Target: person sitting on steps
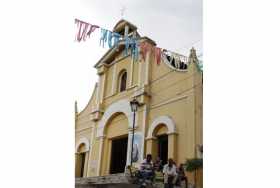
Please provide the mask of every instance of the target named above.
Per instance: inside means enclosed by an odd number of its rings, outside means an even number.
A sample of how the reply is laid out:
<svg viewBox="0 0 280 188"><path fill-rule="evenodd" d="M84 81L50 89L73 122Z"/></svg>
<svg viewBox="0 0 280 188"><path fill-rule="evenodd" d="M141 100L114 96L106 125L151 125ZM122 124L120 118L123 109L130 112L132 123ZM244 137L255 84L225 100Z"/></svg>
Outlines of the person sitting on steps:
<svg viewBox="0 0 280 188"><path fill-rule="evenodd" d="M152 160L152 156L151 154L147 154L146 159L144 159L140 166L139 175L140 177L139 178L143 180L144 183L144 185L146 180L150 180L153 181L154 175L153 165Z"/></svg>
<svg viewBox="0 0 280 188"><path fill-rule="evenodd" d="M175 180L176 182L177 170L175 163L174 165L173 159L170 158L168 161L168 163L164 166L163 170L164 178L164 188L173 188L174 186Z"/></svg>
<svg viewBox="0 0 280 188"><path fill-rule="evenodd" d="M180 187L182 186L181 183L183 181L185 182L185 186L183 187L187 188L188 184L188 180L185 174L185 171L183 163L182 165L181 163L177 170L177 176L176 185Z"/></svg>
<svg viewBox="0 0 280 188"><path fill-rule="evenodd" d="M162 161L160 158L161 157L157 157L156 161L154 163L154 169L159 172L162 171L163 168Z"/></svg>

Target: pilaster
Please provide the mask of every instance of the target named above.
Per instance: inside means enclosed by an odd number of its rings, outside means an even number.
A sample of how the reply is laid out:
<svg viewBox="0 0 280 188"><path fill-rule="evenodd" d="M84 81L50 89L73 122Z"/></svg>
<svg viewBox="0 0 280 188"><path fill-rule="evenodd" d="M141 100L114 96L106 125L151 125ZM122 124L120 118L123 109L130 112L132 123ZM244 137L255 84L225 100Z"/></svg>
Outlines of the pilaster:
<svg viewBox="0 0 280 188"><path fill-rule="evenodd" d="M175 133L172 133L168 134L168 158L172 158L175 161L177 161L177 134Z"/></svg>

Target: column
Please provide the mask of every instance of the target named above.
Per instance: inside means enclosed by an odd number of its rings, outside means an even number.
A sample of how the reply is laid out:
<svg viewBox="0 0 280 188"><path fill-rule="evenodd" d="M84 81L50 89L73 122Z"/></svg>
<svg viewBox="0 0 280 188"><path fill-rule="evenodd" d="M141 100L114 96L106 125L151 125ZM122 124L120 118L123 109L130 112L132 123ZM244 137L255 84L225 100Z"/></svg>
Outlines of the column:
<svg viewBox="0 0 280 188"><path fill-rule="evenodd" d="M98 164L97 171L97 175L100 176L101 174L102 159L103 147L105 138L106 137L103 136L99 137L99 145L100 143L99 150Z"/></svg>
<svg viewBox="0 0 280 188"><path fill-rule="evenodd" d="M149 68L150 64L149 61L150 63L150 59L151 53L152 52L148 51L146 56L145 65L146 66L145 69L145 75L144 84L147 85L149 84L150 72Z"/></svg>
<svg viewBox="0 0 280 188"><path fill-rule="evenodd" d="M107 153L106 151L107 155L105 160L107 160L106 166L105 169L105 174L110 174L110 170L111 160L112 155L111 157L112 145L112 140L108 140L107 145L108 143L107 149L108 147Z"/></svg>
<svg viewBox="0 0 280 188"><path fill-rule="evenodd" d="M85 157L84 170L83 175L84 177L88 177L88 169L89 155L89 151L85 152Z"/></svg>
<svg viewBox="0 0 280 188"><path fill-rule="evenodd" d="M117 65L116 61L113 65L113 71L112 84L111 91L111 95L114 95L116 92L116 88L118 87L116 87L118 84L118 76L116 72L116 66L117 68L116 63Z"/></svg>
<svg viewBox="0 0 280 188"><path fill-rule="evenodd" d="M105 65L101 65L103 66L99 67L97 71L98 71L97 73L99 76L99 81L98 85L99 83L98 87L99 87L98 91L99 91L98 95L98 99L99 103L102 103L104 98L104 94L106 83L106 75L107 67Z"/></svg>
<svg viewBox="0 0 280 188"><path fill-rule="evenodd" d="M153 158L153 160L155 160L158 154L157 139L154 137L146 139L146 154L151 154Z"/></svg>
<svg viewBox="0 0 280 188"><path fill-rule="evenodd" d="M132 87L133 85L133 81L134 67L134 62L131 54L130 70L129 81L129 87Z"/></svg>
<svg viewBox="0 0 280 188"><path fill-rule="evenodd" d="M132 128L129 128L128 133L128 140L127 151L127 155L126 166L129 166L131 161L131 148L132 144L131 146L132 138Z"/></svg>
<svg viewBox="0 0 280 188"><path fill-rule="evenodd" d="M175 161L177 161L177 134L175 133L172 133L168 134L168 158L172 158Z"/></svg>
<svg viewBox="0 0 280 188"><path fill-rule="evenodd" d="M79 154L77 153L75 153L75 177L79 177L80 175L80 170L81 170L79 158Z"/></svg>
<svg viewBox="0 0 280 188"><path fill-rule="evenodd" d="M94 150L93 152L94 138L94 131L95 133L94 129L95 129L93 125L92 128L91 137L90 141L89 154L88 158L87 171L87 177L93 176L91 174L92 170L92 166L91 163L93 160L93 154Z"/></svg>

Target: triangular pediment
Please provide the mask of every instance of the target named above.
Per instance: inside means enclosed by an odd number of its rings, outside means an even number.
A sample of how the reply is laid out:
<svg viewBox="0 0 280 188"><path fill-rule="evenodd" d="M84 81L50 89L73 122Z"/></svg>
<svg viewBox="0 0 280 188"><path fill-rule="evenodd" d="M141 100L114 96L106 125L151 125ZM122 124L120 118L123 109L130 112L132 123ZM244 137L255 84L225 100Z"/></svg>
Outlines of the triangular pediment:
<svg viewBox="0 0 280 188"><path fill-rule="evenodd" d="M125 46L125 42L124 40L120 40L118 45L108 50L100 60L96 63L94 67L97 68L103 64L107 64L108 65L112 63L115 59L118 54L123 53ZM140 37L139 40L139 42L143 42L146 41L152 44L152 45L156 45L156 43L154 41L147 37Z"/></svg>

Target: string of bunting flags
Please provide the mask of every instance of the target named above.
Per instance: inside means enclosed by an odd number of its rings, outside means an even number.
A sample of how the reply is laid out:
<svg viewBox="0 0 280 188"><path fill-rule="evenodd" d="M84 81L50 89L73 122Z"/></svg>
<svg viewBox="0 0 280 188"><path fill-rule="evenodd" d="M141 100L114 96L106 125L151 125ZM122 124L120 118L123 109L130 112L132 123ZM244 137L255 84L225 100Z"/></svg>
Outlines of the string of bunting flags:
<svg viewBox="0 0 280 188"><path fill-rule="evenodd" d="M203 72L203 61L201 57L203 56L203 54L199 54L201 55L198 55L198 62L196 64L197 67L200 72Z"/></svg>
<svg viewBox="0 0 280 188"><path fill-rule="evenodd" d="M129 48L134 61L139 59L139 53L145 62L148 51L152 51L154 55L157 65L162 61L167 64L172 66L174 68L181 70L186 70L188 66L188 59L187 57L171 51L154 46L147 42L139 42L138 38L133 36L131 37L126 36L124 37L118 33L102 28L97 25L93 25L89 23L82 21L78 19L75 19L75 24L77 25L78 31L75 37L76 42L86 41L91 35L93 33L98 29L100 29L100 45L104 48L106 44L111 48L117 46L120 40L124 40L125 46L124 54L128 56Z"/></svg>

